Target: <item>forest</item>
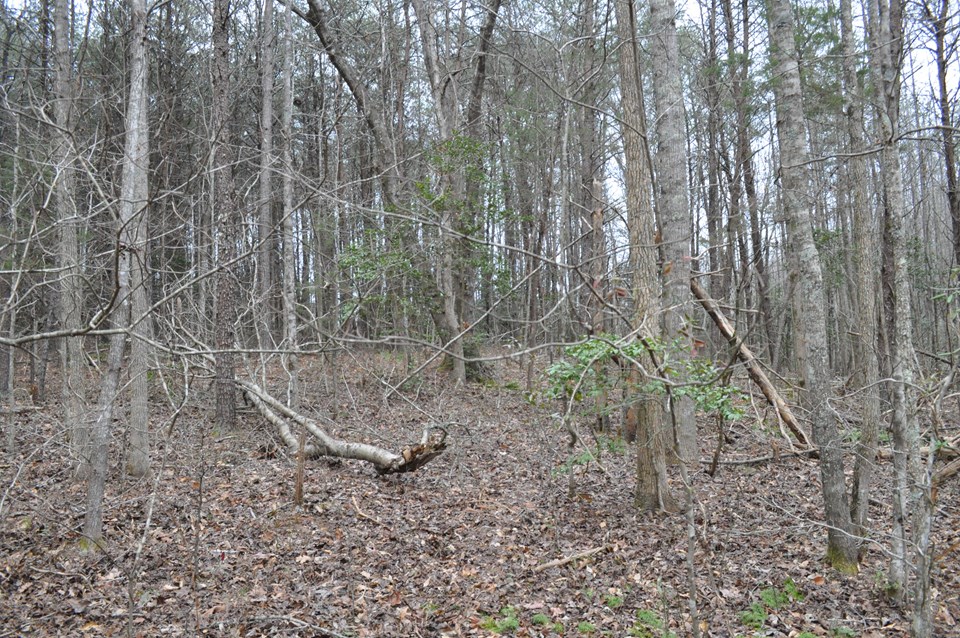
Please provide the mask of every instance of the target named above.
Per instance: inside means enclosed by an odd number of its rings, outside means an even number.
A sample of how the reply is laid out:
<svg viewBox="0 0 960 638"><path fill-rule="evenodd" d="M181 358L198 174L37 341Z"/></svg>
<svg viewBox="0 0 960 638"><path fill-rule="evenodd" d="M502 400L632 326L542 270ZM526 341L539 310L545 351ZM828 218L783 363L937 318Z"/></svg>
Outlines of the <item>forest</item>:
<svg viewBox="0 0 960 638"><path fill-rule="evenodd" d="M853 638L960 636L960 191L957 172L960 12L949 0L228 0L0 0L0 636L568 636Z"/></svg>

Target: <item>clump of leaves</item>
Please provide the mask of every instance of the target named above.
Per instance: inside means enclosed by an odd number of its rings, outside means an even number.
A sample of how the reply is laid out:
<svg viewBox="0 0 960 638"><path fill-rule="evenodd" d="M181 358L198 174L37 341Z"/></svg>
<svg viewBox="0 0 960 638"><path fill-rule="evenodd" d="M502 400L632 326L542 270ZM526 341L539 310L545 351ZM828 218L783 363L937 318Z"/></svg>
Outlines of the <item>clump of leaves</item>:
<svg viewBox="0 0 960 638"><path fill-rule="evenodd" d="M539 613L534 615L531 619L532 624L540 626L543 626L551 624L551 620L547 614Z"/></svg>
<svg viewBox="0 0 960 638"><path fill-rule="evenodd" d="M628 630L628 635L639 638L657 638L663 635L663 622L655 611L644 609L636 611L636 621L632 627ZM670 631L665 635L669 638L678 638L674 632Z"/></svg>
<svg viewBox="0 0 960 638"><path fill-rule="evenodd" d="M784 608L792 602L801 602L805 597L793 580L788 578L782 588L770 587L763 589L760 593L760 602L753 602L749 609L740 614L740 619L743 624L756 630L760 630L766 622L770 611L775 611Z"/></svg>
<svg viewBox="0 0 960 638"><path fill-rule="evenodd" d="M763 604L755 602L751 604L750 609L740 613L740 619L743 624L756 630L761 629L768 617L768 613Z"/></svg>
<svg viewBox="0 0 960 638"><path fill-rule="evenodd" d="M518 629L520 625L516 608L508 606L500 610L500 618L492 616L486 616L480 621L479 626L484 629L500 634L514 631Z"/></svg>

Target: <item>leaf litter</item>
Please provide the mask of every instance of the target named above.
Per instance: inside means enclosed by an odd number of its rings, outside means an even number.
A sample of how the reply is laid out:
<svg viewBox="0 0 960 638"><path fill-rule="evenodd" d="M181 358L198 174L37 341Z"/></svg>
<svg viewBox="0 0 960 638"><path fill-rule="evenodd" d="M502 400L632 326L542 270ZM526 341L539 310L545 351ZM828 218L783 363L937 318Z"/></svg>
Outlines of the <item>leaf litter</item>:
<svg viewBox="0 0 960 638"><path fill-rule="evenodd" d="M386 354L370 354L362 367L343 365L335 394L319 361L304 367L302 409L310 414L336 417L337 435L398 448L417 439L428 418L447 424L450 439L447 453L413 474L379 477L369 464L325 459L306 461L303 507L293 505L296 464L258 414L246 411L236 432L217 433L201 396L173 431L139 562L136 549L144 532L153 479L130 480L114 465L106 501L105 550L84 554L77 548L83 516L84 485L71 480L54 404L17 422L18 446L0 465L5 501L0 517L0 636L495 636L691 636L686 526L683 516L637 512L632 505L635 456L631 450L599 450L599 461L568 467L567 434L551 415L558 406L532 406L517 387L514 367L499 366L497 382L451 391L438 371L425 372L407 398L387 398L372 374ZM816 461L787 456L761 464L723 465L713 479L703 471L692 472L696 498L696 598L701 636L906 636L910 615L885 597L885 537L889 530L889 463L880 464L871 521L874 529L859 575L831 572L822 561L825 544ZM938 636L960 636L960 577L958 480L941 487L933 535L938 559L933 574ZM724 460L769 455L771 435L747 419L730 427L736 441L724 447ZM703 459L713 454L712 421L700 424ZM154 469L159 470L161 450L154 451ZM282 396L280 377L271 389Z"/></svg>

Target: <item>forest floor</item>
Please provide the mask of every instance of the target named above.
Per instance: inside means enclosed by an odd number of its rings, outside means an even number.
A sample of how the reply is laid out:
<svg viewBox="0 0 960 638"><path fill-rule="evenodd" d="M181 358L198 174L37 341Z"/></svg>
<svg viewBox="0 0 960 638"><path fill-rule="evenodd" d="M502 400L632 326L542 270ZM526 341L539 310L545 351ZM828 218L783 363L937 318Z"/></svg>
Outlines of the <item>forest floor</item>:
<svg viewBox="0 0 960 638"><path fill-rule="evenodd" d="M405 385L403 394L386 399L378 374L398 382L402 365L396 354L368 353L358 357L341 356L335 385L323 360L304 358L302 412L335 418L338 438L367 441L395 450L418 440L425 422L449 422L448 451L414 474L379 477L369 465L353 461L308 460L305 465L303 507L293 505L296 459L278 446L270 425L255 412L244 412L237 432L215 431L210 390L199 387L167 437L158 431L153 480L124 479L118 453L114 453L106 505L105 550L87 554L78 550L85 489L71 478L56 405L16 417L17 449L0 458L0 636L533 636L692 636L690 596L694 585L698 625L703 636L906 636L909 614L888 602L884 591L890 494L878 486L872 513L873 539L858 575L841 575L823 564L825 541L817 461L784 455L758 464L723 464L713 478L702 467L691 474L696 500L695 576L689 576L685 516L637 512L632 506L635 454L624 446L603 440L599 461L570 468L566 434L558 425L559 405L532 406L523 395L520 369L513 362L496 364L496 382L453 391L433 367ZM937 557L933 574L937 636L960 636L960 483L955 476L940 491L934 529ZM723 449L724 462L769 456L779 436L761 420L773 415L758 400L730 430L734 441ZM700 424L704 459L713 455L716 428L706 417ZM170 411L158 386L153 397L158 426ZM878 485L889 484L890 463L881 464ZM676 468L670 468L675 494L684 495ZM282 397L282 387L276 379L269 388ZM585 419L580 428L594 447ZM553 567L547 563L586 555Z"/></svg>

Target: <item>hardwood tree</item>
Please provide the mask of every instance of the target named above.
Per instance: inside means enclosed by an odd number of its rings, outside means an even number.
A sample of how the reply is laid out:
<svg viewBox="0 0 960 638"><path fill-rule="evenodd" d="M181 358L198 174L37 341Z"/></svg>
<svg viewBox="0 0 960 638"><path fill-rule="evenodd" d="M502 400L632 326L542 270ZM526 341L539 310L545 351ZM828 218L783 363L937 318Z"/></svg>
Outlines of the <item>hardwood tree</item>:
<svg viewBox="0 0 960 638"><path fill-rule="evenodd" d="M212 121L211 125L213 200L217 256L215 323L215 362L216 424L222 429L234 429L236 422L236 392L234 384L236 377L236 343L235 324L237 316L238 292L233 263L237 253L235 232L236 220L239 214L233 172L234 159L230 143L231 97L229 35L232 22L230 0L214 0L213 11L212 42Z"/></svg>
<svg viewBox="0 0 960 638"><path fill-rule="evenodd" d="M657 144L655 155L656 169L655 192L657 196L661 232L664 339L676 351L671 353L681 367L693 351L692 327L687 317L691 298L689 286L691 271L690 237L691 221L686 177L687 167L684 138L685 134L682 88L676 26L676 8L673 0L653 0L649 3L652 32L651 62L657 118L656 122ZM672 444L682 463L695 463L698 456L697 431L693 402L689 396L679 396L672 402L676 413L671 421L677 425Z"/></svg>
<svg viewBox="0 0 960 638"><path fill-rule="evenodd" d="M59 264L61 270L59 288L58 318L61 328L68 331L78 331L83 323L83 297L78 235L83 222L76 203L76 173L75 160L76 150L73 145L75 121L73 63L70 38L71 26L70 3L66 0L56 0L54 4L54 76L53 103L54 109L53 136L56 173L54 200L59 227ZM89 429L86 423L82 336L72 335L62 339L61 353L62 383L61 397L64 408L64 422L70 438L72 453L78 465L78 476L87 476L89 468Z"/></svg>
<svg viewBox="0 0 960 638"><path fill-rule="evenodd" d="M633 327L640 339L652 340L659 337L659 322L656 268L655 219L652 202L650 169L645 141L646 124L643 107L643 87L639 64L638 24L636 6L632 0L619 0L615 5L618 33L621 43L619 64L622 116L622 129L625 164L626 203L629 229L629 257L633 272L632 285L635 306ZM635 437L637 448L637 484L634 502L639 509L657 509L669 511L676 509L676 502L670 491L666 471L667 461L660 401L650 397L632 397L633 401L626 407L624 428L628 440ZM632 386L639 387L643 380L639 370L632 370L629 378Z"/></svg>
<svg viewBox="0 0 960 638"><path fill-rule="evenodd" d="M146 26L147 16L145 0L129 0L131 26L130 31L130 63L129 94L125 119L125 140L121 187L114 254L115 300L112 323L115 331L110 337L105 371L101 380L99 397L91 431L90 452L90 474L87 487L86 510L83 528L84 540L97 546L102 540L103 503L108 465L109 439L120 388L120 377L133 301L131 274L137 253L143 254L142 230L147 203L147 184L149 165L149 136L147 112L147 91ZM130 471L144 475L149 466L144 423L134 423L135 450L132 443L128 463L135 464ZM131 373L144 394L143 398L131 397L131 405L146 401L145 370L131 368ZM144 364L145 354L142 349L133 358L140 365Z"/></svg>
<svg viewBox="0 0 960 638"><path fill-rule="evenodd" d="M852 522L844 474L843 451L834 413L829 403L831 391L822 271L819 254L813 236L811 205L807 198L810 186L807 170L807 148L799 67L796 51L794 17L791 5L787 0L771 0L767 7L770 42L770 63L775 80L773 86L776 102L780 181L783 213L788 227L788 250L793 253L797 271L790 274L795 280L795 306L800 313L795 318L799 339L804 348L802 375L811 417L813 438L821 456L819 464L828 536L827 558L832 566L842 571L856 571L858 567L858 542Z"/></svg>

